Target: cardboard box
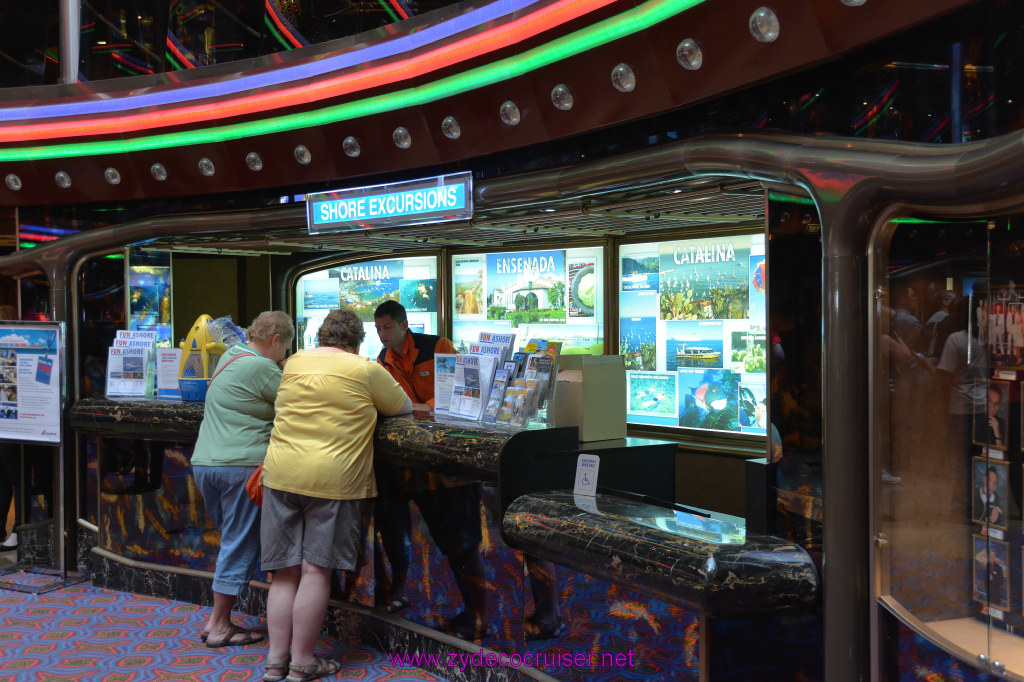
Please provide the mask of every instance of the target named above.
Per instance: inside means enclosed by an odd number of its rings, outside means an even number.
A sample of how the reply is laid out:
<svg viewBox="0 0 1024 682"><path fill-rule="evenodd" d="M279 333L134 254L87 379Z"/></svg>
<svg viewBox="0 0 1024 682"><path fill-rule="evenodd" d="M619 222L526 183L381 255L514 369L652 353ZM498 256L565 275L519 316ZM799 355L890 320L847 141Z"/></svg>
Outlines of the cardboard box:
<svg viewBox="0 0 1024 682"><path fill-rule="evenodd" d="M562 355L559 359L559 371L554 403L549 410L553 410L553 426L579 426L579 441L586 442L622 438L626 437L626 386L624 357L620 355Z"/></svg>

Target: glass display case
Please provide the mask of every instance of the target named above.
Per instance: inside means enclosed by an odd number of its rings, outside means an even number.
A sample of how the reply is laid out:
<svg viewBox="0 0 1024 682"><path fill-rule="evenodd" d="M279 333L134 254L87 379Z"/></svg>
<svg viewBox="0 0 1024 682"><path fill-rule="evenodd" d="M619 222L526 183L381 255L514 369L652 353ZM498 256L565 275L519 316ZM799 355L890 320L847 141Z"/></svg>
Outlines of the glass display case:
<svg viewBox="0 0 1024 682"><path fill-rule="evenodd" d="M453 344L464 353L470 344L478 342L480 332L516 334L515 349L521 349L532 339L562 342L561 354L604 354L604 283L603 248L598 246L537 251L511 251L456 255L452 257L453 289Z"/></svg>
<svg viewBox="0 0 1024 682"><path fill-rule="evenodd" d="M366 335L359 353L369 358L376 358L382 347L375 329L373 313L380 304L388 300L398 301L405 307L410 331L439 335L437 315L437 258L431 255L368 261L332 266L307 273L297 280L295 292L297 325L296 343L299 350L317 346L317 333L325 317L331 310L344 307L353 309L363 321Z"/></svg>
<svg viewBox="0 0 1024 682"><path fill-rule="evenodd" d="M171 257L169 253L144 251L132 248L125 259L128 285L128 299L126 307L129 312L128 331L157 331L157 347L172 347L172 317L171 294L172 289L171 266Z"/></svg>
<svg viewBox="0 0 1024 682"><path fill-rule="evenodd" d="M622 245L619 249L619 352L626 357L628 403L627 418L630 423L759 434L767 433L767 343L765 239L761 233Z"/></svg>
<svg viewBox="0 0 1024 682"><path fill-rule="evenodd" d="M889 221L875 275L874 348L875 441L874 446L876 587L879 603L904 623L964 661L1010 679L1024 680L1024 539L1022 535L1022 383L1024 379L1024 293L1016 282L1024 271L1024 217L954 222L907 218Z"/></svg>

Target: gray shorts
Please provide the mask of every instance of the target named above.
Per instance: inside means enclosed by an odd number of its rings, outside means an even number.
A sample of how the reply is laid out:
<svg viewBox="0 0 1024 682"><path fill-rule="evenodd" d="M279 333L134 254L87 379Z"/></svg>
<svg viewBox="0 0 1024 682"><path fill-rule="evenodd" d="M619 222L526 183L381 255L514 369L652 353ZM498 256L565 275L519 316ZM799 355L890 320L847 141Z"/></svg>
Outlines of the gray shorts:
<svg viewBox="0 0 1024 682"><path fill-rule="evenodd" d="M362 519L368 500L334 500L281 491L265 486L261 521L262 570L269 571L300 565L303 559L320 567L352 571L356 566L363 542L363 528Z"/></svg>

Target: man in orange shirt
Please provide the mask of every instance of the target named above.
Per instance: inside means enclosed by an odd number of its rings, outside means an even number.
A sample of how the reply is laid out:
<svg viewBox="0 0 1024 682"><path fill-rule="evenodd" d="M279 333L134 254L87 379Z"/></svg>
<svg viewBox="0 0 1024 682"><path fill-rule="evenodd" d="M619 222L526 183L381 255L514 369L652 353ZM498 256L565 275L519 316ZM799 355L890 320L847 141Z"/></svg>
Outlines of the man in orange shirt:
<svg viewBox="0 0 1024 682"><path fill-rule="evenodd" d="M463 599L465 609L447 622L443 628L465 640L479 639L488 635L491 629L485 621L486 581L480 546L482 539L480 520L480 484L428 472L418 472L379 461L375 467L378 492L375 505L375 520L392 572L390 588L386 596L382 592L386 581L382 561L376 561L378 601L391 613L411 606L405 593L411 543L411 523L409 500L415 501L434 541L448 560ZM429 411L434 405L434 357L436 353L456 353L453 343L446 338L409 331L405 308L396 301L385 301L374 311L375 326L383 347L377 360L396 380L413 402L413 411Z"/></svg>
<svg viewBox="0 0 1024 682"><path fill-rule="evenodd" d="M434 405L434 354L439 353L452 354L456 351L451 341L442 337L409 331L405 308L396 301L385 301L375 310L374 319L377 332L383 347L377 359L378 363L386 368L406 392L412 401L414 411L429 411Z"/></svg>

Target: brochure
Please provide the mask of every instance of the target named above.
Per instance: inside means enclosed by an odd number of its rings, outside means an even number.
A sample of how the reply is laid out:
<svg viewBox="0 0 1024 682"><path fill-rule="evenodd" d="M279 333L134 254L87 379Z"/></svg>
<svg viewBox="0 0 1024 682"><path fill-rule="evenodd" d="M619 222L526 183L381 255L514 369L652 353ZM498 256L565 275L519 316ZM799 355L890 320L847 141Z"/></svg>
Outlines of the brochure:
<svg viewBox="0 0 1024 682"><path fill-rule="evenodd" d="M477 420L481 419L484 406L489 394L497 362L494 356L463 354L457 354L456 358L454 382L451 402L448 415Z"/></svg>
<svg viewBox="0 0 1024 682"><path fill-rule="evenodd" d="M438 414L449 414L453 393L455 374L456 354L435 354L434 383L434 395L435 399L434 412Z"/></svg>
<svg viewBox="0 0 1024 682"><path fill-rule="evenodd" d="M496 370L494 379L488 400L483 413L482 420L486 422L495 422L501 407L508 382L509 376L509 371L503 368Z"/></svg>

